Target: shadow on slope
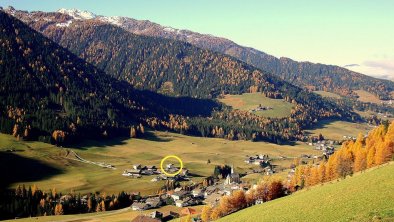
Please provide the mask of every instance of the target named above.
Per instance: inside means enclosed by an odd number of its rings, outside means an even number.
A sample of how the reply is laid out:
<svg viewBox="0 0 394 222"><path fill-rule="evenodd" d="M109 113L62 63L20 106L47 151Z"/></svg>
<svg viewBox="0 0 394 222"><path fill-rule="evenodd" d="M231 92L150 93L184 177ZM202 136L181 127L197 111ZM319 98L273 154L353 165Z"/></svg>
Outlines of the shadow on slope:
<svg viewBox="0 0 394 222"><path fill-rule="evenodd" d="M21 156L13 153L7 152L0 152L0 167L6 174L1 178L0 183L0 190L8 188L12 183L23 182L28 182L41 180L52 176L57 174L62 173L62 170L56 168L48 165L39 161Z"/></svg>
<svg viewBox="0 0 394 222"><path fill-rule="evenodd" d="M200 99L189 97L177 97L169 96L146 90L135 90L136 96L140 98L140 101L143 101L143 105L147 107L153 108L161 108L163 113L172 114L182 115L191 117L198 116L210 116L213 111L216 110L221 109L221 104L214 100L210 99Z"/></svg>

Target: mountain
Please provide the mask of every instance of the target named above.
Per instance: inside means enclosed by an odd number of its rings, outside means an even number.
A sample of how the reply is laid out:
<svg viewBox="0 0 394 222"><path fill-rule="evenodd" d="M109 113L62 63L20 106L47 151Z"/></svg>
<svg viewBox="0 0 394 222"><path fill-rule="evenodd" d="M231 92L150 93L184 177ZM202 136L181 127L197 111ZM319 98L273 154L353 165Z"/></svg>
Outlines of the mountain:
<svg viewBox="0 0 394 222"><path fill-rule="evenodd" d="M213 101L185 98L172 98L151 92L136 90L128 83L117 80L66 50L6 13L0 10L0 80L1 84L0 91L0 132L12 134L25 139L37 139L45 141L49 141L54 132L69 138L88 137L99 138L103 133L110 136L128 135L130 131L130 126L146 122L147 119L154 117L158 119L164 118L170 114L193 116L210 115L213 108L220 106Z"/></svg>
<svg viewBox="0 0 394 222"><path fill-rule="evenodd" d="M351 111L351 107L345 104L339 105L287 83L272 75L231 57L199 48L184 42L132 34L120 27L94 19L75 19L71 16L60 13L56 13L12 11L6 10L10 14L22 19L28 25L83 59L120 81L126 82L140 90L150 90L171 96L171 111L166 113L172 115L163 120L157 119L153 116L144 119L146 123L153 128L163 128L193 135L202 136L220 137L232 139L248 139L278 142L304 138L302 129L323 118L359 118ZM215 109L215 102L210 98L217 98L224 94L240 94L246 92L260 92L271 98L283 99L294 106L290 116L279 119L260 117L244 111L233 110L226 108L222 110ZM199 112L209 100L213 104L200 116L195 114L191 116L188 112ZM157 109L155 105L155 101L165 107L169 107L163 99L156 99L150 103L153 110ZM175 102L181 96L189 98L189 103ZM190 102L190 97L206 102L194 103ZM212 115L206 115L210 110Z"/></svg>
<svg viewBox="0 0 394 222"><path fill-rule="evenodd" d="M357 94L353 91L362 89L374 94L385 100L393 99L394 85L393 81L379 79L368 76L338 66L310 63L312 62L298 62L286 57L278 58L252 48L241 46L227 39L198 33L187 30L181 30L163 26L146 20L136 20L131 18L115 16L111 17L92 15L94 16L85 16L92 14L85 11L60 9L58 12L71 16L73 19L86 18L93 19L119 26L134 34L151 36L183 41L198 47L229 55L256 67L274 74L287 81L295 85L312 90L322 90L336 93L344 96L353 97L357 97Z"/></svg>

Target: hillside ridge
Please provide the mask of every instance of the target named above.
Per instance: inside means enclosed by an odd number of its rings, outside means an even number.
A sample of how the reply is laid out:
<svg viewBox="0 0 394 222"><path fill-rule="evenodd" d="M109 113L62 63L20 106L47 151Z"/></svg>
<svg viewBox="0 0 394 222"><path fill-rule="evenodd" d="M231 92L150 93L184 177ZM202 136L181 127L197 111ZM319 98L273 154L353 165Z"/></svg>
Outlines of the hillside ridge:
<svg viewBox="0 0 394 222"><path fill-rule="evenodd" d="M106 16L96 15L90 12L73 9L73 10L60 9L58 12L70 16L75 19L91 19L119 26L132 33L136 34L163 38L186 42L198 47L229 55L256 67L269 72L295 85L311 90L322 90L336 93L345 96L354 98L358 97L354 90L365 90L372 93L385 100L393 99L391 93L394 92L394 81L379 79L349 70L343 67L332 65L327 65L319 63L306 62L298 62L286 57L282 57L278 58L253 48L239 45L228 39L207 34L202 34L188 30L182 29L177 29L165 26L146 20L137 20L132 18L117 16Z"/></svg>

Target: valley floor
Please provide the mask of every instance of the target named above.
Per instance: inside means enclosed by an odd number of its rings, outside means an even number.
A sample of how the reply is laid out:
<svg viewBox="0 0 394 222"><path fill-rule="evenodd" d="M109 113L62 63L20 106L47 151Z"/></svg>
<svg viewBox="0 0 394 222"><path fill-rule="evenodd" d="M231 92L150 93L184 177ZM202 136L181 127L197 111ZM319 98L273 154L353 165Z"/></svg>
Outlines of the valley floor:
<svg viewBox="0 0 394 222"><path fill-rule="evenodd" d="M12 136L0 134L0 157L0 166L8 173L7 181L2 181L2 186L14 188L19 184L31 185L36 184L41 190L48 190L54 188L59 192L67 193L72 190L78 193L84 193L97 191L109 194L116 194L121 191L132 192L140 192L144 194L156 193L164 182L151 182L152 176L144 176L140 178L133 178L122 176L123 170L132 168L132 164L152 165L159 166L161 159L168 155L178 155L193 175L192 180L199 181L203 178L213 174L214 166L223 164L234 165L236 173L244 173L259 166L244 163L246 155L267 154L274 159L272 163L278 165L278 170L288 168L293 161L293 158L298 157L302 154L316 155L322 153L303 143L297 143L293 145L279 145L262 142L238 141L230 141L222 139L194 137L171 133L161 132L151 132L151 135L143 139L136 139L114 140L105 142L89 141L80 146L66 149L39 142L16 141ZM67 153L67 149L74 151L81 157L87 160L97 162L103 162L114 165L116 169L103 168L99 166L65 158ZM278 156L286 156L288 159L279 159ZM15 152L3 152L11 149ZM207 164L208 158L211 163Z"/></svg>

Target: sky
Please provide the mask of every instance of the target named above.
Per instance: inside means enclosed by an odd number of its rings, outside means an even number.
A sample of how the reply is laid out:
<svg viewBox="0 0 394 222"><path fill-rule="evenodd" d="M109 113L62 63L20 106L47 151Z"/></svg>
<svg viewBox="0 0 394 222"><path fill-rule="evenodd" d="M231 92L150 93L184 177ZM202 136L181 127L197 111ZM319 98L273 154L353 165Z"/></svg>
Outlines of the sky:
<svg viewBox="0 0 394 222"><path fill-rule="evenodd" d="M20 10L27 10L54 11L60 8L77 8L83 10L87 10L99 15L112 16L125 16L137 19L150 21L180 29L186 29L202 33L228 38L241 45L248 46L278 57L286 57L299 61L306 61L343 66L349 69L380 78L386 78L394 80L394 0L264 0L154 0L112 0L108 1L98 0L0 0L0 6L6 7L10 5Z"/></svg>

